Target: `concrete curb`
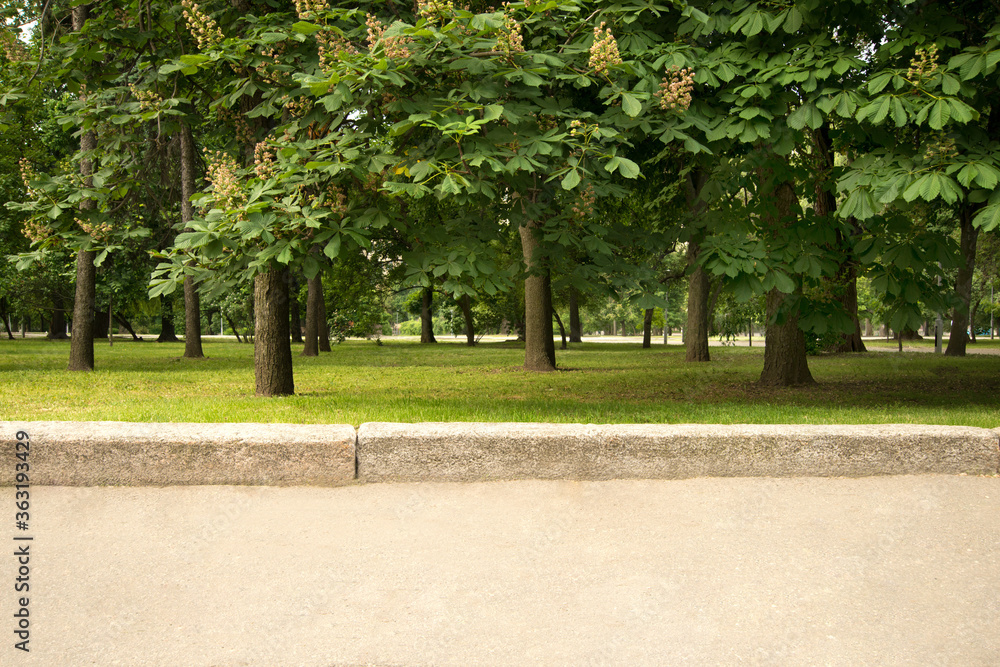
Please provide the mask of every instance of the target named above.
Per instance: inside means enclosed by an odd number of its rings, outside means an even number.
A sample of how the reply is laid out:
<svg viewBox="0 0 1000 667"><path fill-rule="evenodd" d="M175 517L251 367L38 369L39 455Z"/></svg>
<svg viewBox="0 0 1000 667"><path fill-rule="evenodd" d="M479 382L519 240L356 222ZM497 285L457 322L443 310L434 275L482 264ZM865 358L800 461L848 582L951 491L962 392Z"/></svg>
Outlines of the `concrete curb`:
<svg viewBox="0 0 1000 667"><path fill-rule="evenodd" d="M32 485L99 486L234 485L300 485L333 486L361 482L406 481L467 481L529 479L673 479L699 477L863 476L905 474L995 474L1000 468L1000 430L964 427L909 425L599 425L519 423L365 423L357 430L347 425L229 424L97 422L0 422L0 431L12 454L19 430L28 433L29 480ZM15 459L0 468L0 487L16 483Z"/></svg>
<svg viewBox="0 0 1000 667"><path fill-rule="evenodd" d="M472 481L498 479L658 479L745 476L858 476L904 474L995 474L1000 466L999 436L992 430L966 427L907 425L619 425L452 423L397 424L362 423L358 439L358 472L360 481Z"/></svg>
<svg viewBox="0 0 1000 667"><path fill-rule="evenodd" d="M102 486L215 485L336 485L354 482L356 474L356 430L350 425L229 424L94 422L0 422L0 432L8 443L14 443L19 431L27 432L29 439L30 484L35 485ZM13 461L0 468L0 485L12 485L15 480L15 466Z"/></svg>

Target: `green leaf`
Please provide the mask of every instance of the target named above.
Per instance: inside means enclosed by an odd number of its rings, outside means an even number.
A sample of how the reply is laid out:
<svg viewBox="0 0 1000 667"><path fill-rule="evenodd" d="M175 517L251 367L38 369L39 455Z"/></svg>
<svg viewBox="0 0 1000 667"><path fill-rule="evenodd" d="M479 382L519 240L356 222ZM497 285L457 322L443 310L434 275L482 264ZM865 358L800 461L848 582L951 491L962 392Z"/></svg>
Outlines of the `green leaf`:
<svg viewBox="0 0 1000 667"><path fill-rule="evenodd" d="M521 71L522 79L525 84L529 86L536 87L540 87L545 85L545 81L540 77L530 72L526 71Z"/></svg>
<svg viewBox="0 0 1000 667"><path fill-rule="evenodd" d="M892 110L891 108L892 117L896 127L901 127L905 125L907 121L907 114L901 100L897 97L893 95L892 100Z"/></svg>
<svg viewBox="0 0 1000 667"><path fill-rule="evenodd" d="M579 184L581 180L580 172L575 168L574 168L567 172L561 183L561 187L565 190L571 190Z"/></svg>
<svg viewBox="0 0 1000 667"><path fill-rule="evenodd" d="M922 189L924 186L924 181L928 179L929 175L925 175L914 181L903 193L904 201L911 202L918 198Z"/></svg>
<svg viewBox="0 0 1000 667"><path fill-rule="evenodd" d="M775 285L780 292L788 294L793 292L796 287L795 281L791 279L788 275L780 271L774 271L773 274Z"/></svg>
<svg viewBox="0 0 1000 667"><path fill-rule="evenodd" d="M875 95L881 91L891 82L893 75L891 72L885 72L876 76L869 82L868 87L869 94Z"/></svg>
<svg viewBox="0 0 1000 667"><path fill-rule="evenodd" d="M975 77L983 71L987 64L986 54L980 53L969 58L961 67L959 73L963 80L968 80Z"/></svg>
<svg viewBox="0 0 1000 667"><path fill-rule="evenodd" d="M635 178L639 176L641 172L639 165L635 162L629 159L623 157L621 158L618 170L621 175L627 178Z"/></svg>
<svg viewBox="0 0 1000 667"><path fill-rule="evenodd" d="M881 102L870 119L873 124L879 124L883 122L887 116L890 110L892 100L895 96L888 95L881 97Z"/></svg>
<svg viewBox="0 0 1000 667"><path fill-rule="evenodd" d="M1000 202L983 208L973 220L973 225L987 232L991 231L1000 227Z"/></svg>
<svg viewBox="0 0 1000 667"><path fill-rule="evenodd" d="M953 95L959 92L960 88L960 82L958 78L946 73L942 75L942 89L945 94L949 95Z"/></svg>
<svg viewBox="0 0 1000 667"><path fill-rule="evenodd" d="M788 126L796 130L800 130L804 128L807 123L809 115L809 107L812 106L810 102L799 107L788 116L787 121Z"/></svg>
<svg viewBox="0 0 1000 667"><path fill-rule="evenodd" d="M743 26L742 29L743 34L748 37L753 36L761 32L764 27L764 13L757 10Z"/></svg>
<svg viewBox="0 0 1000 667"><path fill-rule="evenodd" d="M322 26L304 21L295 22L291 27L292 29L301 34L310 35L323 29Z"/></svg>
<svg viewBox="0 0 1000 667"><path fill-rule="evenodd" d="M324 254L326 255L331 259L336 259L339 254L341 243L341 237L338 235L334 235L324 248Z"/></svg>
<svg viewBox="0 0 1000 667"><path fill-rule="evenodd" d="M981 187L992 191L1000 181L1000 171L991 165L983 163L978 164L979 172L975 179L975 183Z"/></svg>
<svg viewBox="0 0 1000 667"><path fill-rule="evenodd" d="M960 100L952 99L948 101L951 111L951 115L957 122L966 123L979 118L979 112L970 106Z"/></svg>
<svg viewBox="0 0 1000 667"><path fill-rule="evenodd" d="M192 66L196 66L208 61L209 57L203 54L187 54L179 56L179 61L185 65Z"/></svg>
<svg viewBox="0 0 1000 667"><path fill-rule="evenodd" d="M282 264L287 265L291 262L292 258L292 250L290 245L285 245L279 253L277 257L277 261Z"/></svg>
<svg viewBox="0 0 1000 667"><path fill-rule="evenodd" d="M928 124L933 129L940 130L948 121L951 115L951 108L946 100L938 99L931 107L928 114Z"/></svg>
<svg viewBox="0 0 1000 667"><path fill-rule="evenodd" d="M970 187L974 178L978 177L979 171L974 163L967 163L957 175L957 179L962 186L966 187Z"/></svg>
<svg viewBox="0 0 1000 667"><path fill-rule="evenodd" d="M792 34L798 32L802 25L803 19L801 12L797 7L793 6L787 10L783 26L783 30L787 33Z"/></svg>
<svg viewBox="0 0 1000 667"><path fill-rule="evenodd" d="M641 111L642 106L638 99L629 93L622 93L621 97L622 101L622 109L629 117L637 117Z"/></svg>

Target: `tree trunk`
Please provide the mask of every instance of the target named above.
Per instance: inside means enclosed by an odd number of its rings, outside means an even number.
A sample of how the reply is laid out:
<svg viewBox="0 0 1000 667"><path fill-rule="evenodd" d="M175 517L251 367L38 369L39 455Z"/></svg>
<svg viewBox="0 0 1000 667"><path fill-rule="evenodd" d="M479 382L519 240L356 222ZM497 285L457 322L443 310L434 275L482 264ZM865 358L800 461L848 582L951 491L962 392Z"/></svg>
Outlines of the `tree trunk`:
<svg viewBox="0 0 1000 667"><path fill-rule="evenodd" d="M319 274L319 291L320 295L319 304L319 335L318 346L320 352L331 352L330 334L330 330L325 307L325 294L322 279L322 274Z"/></svg>
<svg viewBox="0 0 1000 667"><path fill-rule="evenodd" d="M9 312L8 303L6 298L2 298L0 301L0 311L2 311L2 315L4 322L4 326L9 339L10 340L14 340L15 338L11 330L9 319Z"/></svg>
<svg viewBox="0 0 1000 667"><path fill-rule="evenodd" d="M857 289L857 260L850 254L839 267L837 275L833 278L834 290L840 303L853 322L853 331L841 334L841 340L831 351L842 353L866 351L861 334L860 322L858 316ZM823 162L821 178L816 179L814 209L818 217L833 216L837 207L833 192L828 189L831 180L829 176L835 166L834 154L829 134L829 125L825 123L816 130L814 136L818 156ZM853 243L848 244L838 231L837 239L841 247L853 247ZM851 218L852 236L860 233L856 220Z"/></svg>
<svg viewBox="0 0 1000 667"><path fill-rule="evenodd" d="M970 310L970 317L969 332L970 338L969 343L974 344L977 342L976 337L976 328L975 323L978 310L982 300L980 299L973 304Z"/></svg>
<svg viewBox="0 0 1000 667"><path fill-rule="evenodd" d="M267 272L258 275L255 280L254 299L255 313L254 362L256 395L268 397L294 394L292 359L288 327L289 323L288 302L288 283L282 269L272 268Z"/></svg>
<svg viewBox="0 0 1000 667"><path fill-rule="evenodd" d="M972 223L973 217L973 212L967 205L963 205L960 210L960 227L961 231L960 246L962 258L962 263L958 270L955 287L955 294L960 303L953 311L952 326L947 347L944 353L947 356L965 356L968 337L966 330L969 325L969 320L973 275L975 268L976 249L979 231Z"/></svg>
<svg viewBox="0 0 1000 667"><path fill-rule="evenodd" d="M239 343L249 342L244 339L241 339L238 329L233 321L229 316L224 316Z"/></svg>
<svg viewBox="0 0 1000 667"><path fill-rule="evenodd" d="M183 284L185 307L185 349L183 358L204 358L201 337L201 320L200 295L196 285L191 277L186 277ZM187 125L183 123L180 133L181 160L180 165L181 195L181 216L182 224L185 228L193 218L193 206L189 198L195 193L194 187L195 157L193 142L190 129Z"/></svg>
<svg viewBox="0 0 1000 667"><path fill-rule="evenodd" d="M96 296L96 269L94 265L96 252L81 249L77 254L76 265L76 294L74 302L74 308L69 370L94 370L94 312ZM93 202L83 202L82 207Z"/></svg>
<svg viewBox="0 0 1000 667"><path fill-rule="evenodd" d="M578 290L574 287L570 287L569 296L569 317L570 321L569 332L569 342L576 343L582 342L582 325L579 312L579 295Z"/></svg>
<svg viewBox="0 0 1000 667"><path fill-rule="evenodd" d="M141 342L144 340L136 334L131 324L128 320L117 313L114 313L114 319L118 322L120 327L124 327L132 337L133 341L137 342Z"/></svg>
<svg viewBox="0 0 1000 667"><path fill-rule="evenodd" d="M110 319L110 303L107 308L97 311L95 306L95 312L92 331L93 340L103 339L109 337L110 329L109 323Z"/></svg>
<svg viewBox="0 0 1000 667"><path fill-rule="evenodd" d="M708 275L701 266L696 265L689 278L689 292L687 318L687 323L685 330L686 362L710 362L710 357L708 341L709 337L709 315L710 283ZM691 241L688 245L687 257L689 266L693 265L700 250L695 242Z"/></svg>
<svg viewBox="0 0 1000 667"><path fill-rule="evenodd" d="M764 367L759 380L760 384L771 386L790 386L815 383L808 368L804 333L798 326L797 305L793 312L781 313L788 300L794 298L794 295L786 295L775 288L767 294L766 302L768 319L765 334L765 352ZM791 183L786 181L777 185L773 195L776 200L778 220L772 220L777 234L790 212L795 201L795 194ZM778 322L779 314L783 316L783 323Z"/></svg>
<svg viewBox="0 0 1000 667"><path fill-rule="evenodd" d="M857 265L851 262L841 266L841 271L847 271L840 286L842 290L840 300L841 304L851 318L854 326L853 332L842 334L842 341L833 350L840 353L853 352L863 352L867 351L862 338L860 322L858 315L857 290Z"/></svg>
<svg viewBox="0 0 1000 667"><path fill-rule="evenodd" d="M183 356L187 358L204 358L201 337L201 320L200 297L197 287L189 276L183 283L185 310L185 350Z"/></svg>
<svg viewBox="0 0 1000 667"><path fill-rule="evenodd" d="M63 296L57 293L52 296L53 308L50 314L47 337L50 340L61 340L67 338L66 330L65 303Z"/></svg>
<svg viewBox="0 0 1000 667"><path fill-rule="evenodd" d="M301 316L299 302L299 281L293 272L290 287L290 300L289 302L291 343L303 343Z"/></svg>
<svg viewBox="0 0 1000 667"><path fill-rule="evenodd" d="M464 294L459 300L459 305L462 312L465 325L465 332L467 340L467 346L475 346L476 342L475 337L474 317L472 311L471 298L468 294Z"/></svg>
<svg viewBox="0 0 1000 667"><path fill-rule="evenodd" d="M433 293L432 288L428 287L422 291L421 320L421 338L420 342L423 344L435 343L437 342L433 332L432 307Z"/></svg>
<svg viewBox="0 0 1000 667"><path fill-rule="evenodd" d="M318 342L321 334L321 324L320 319L323 308L323 293L321 276L318 272L317 275L307 281L306 328L304 339L304 349L300 356L319 356Z"/></svg>
<svg viewBox="0 0 1000 667"><path fill-rule="evenodd" d="M96 268L94 264L96 252L91 250L79 249L76 259L76 278L73 323L69 364L68 369L72 371L89 371L94 369L94 338L93 334L94 308L96 297ZM84 183L88 187L93 186L93 160L90 153L96 149L96 134L92 131L87 131L81 136L80 147L82 155L80 163L80 174ZM81 31L88 18L88 7L83 5L72 8L72 25L75 32ZM86 212L95 209L95 201L87 199L80 203L81 217L86 217ZM81 95L81 100L85 100L85 95Z"/></svg>
<svg viewBox="0 0 1000 667"><path fill-rule="evenodd" d="M173 308L173 297L164 295L161 299L161 332L157 338L157 342L179 342L175 329L173 319L174 315Z"/></svg>
<svg viewBox="0 0 1000 667"><path fill-rule="evenodd" d="M643 325L643 341L642 345L643 349L651 347L653 308L649 308L645 310Z"/></svg>
<svg viewBox="0 0 1000 667"><path fill-rule="evenodd" d="M534 230L539 226L537 222L532 222L519 227L524 263L528 273L525 279L525 370L546 372L555 370L556 363L552 321L552 307L550 275L541 252Z"/></svg>
<svg viewBox="0 0 1000 667"><path fill-rule="evenodd" d="M759 381L761 385L778 386L790 386L806 384L812 384L814 381L808 368L804 333L798 326L798 314L790 314L782 325L773 322L780 308L789 297L774 288L768 294L766 300L767 305L768 321L765 332L765 354L764 367Z"/></svg>
<svg viewBox="0 0 1000 667"><path fill-rule="evenodd" d="M561 345L560 349L564 350L568 348L567 343L567 338L566 331L560 316L557 311L553 308L553 315L556 321L560 331Z"/></svg>
<svg viewBox="0 0 1000 667"><path fill-rule="evenodd" d="M700 244L703 239L704 231L696 231L688 242L687 253L687 268L695 267L689 276L689 292L687 322L684 331L684 341L686 349L686 362L710 362L709 345L710 288L709 277L703 268L696 263L700 252ZM683 184L686 202L694 222L701 218L706 210L707 205L700 195L709 180L709 173L698 167L689 171Z"/></svg>

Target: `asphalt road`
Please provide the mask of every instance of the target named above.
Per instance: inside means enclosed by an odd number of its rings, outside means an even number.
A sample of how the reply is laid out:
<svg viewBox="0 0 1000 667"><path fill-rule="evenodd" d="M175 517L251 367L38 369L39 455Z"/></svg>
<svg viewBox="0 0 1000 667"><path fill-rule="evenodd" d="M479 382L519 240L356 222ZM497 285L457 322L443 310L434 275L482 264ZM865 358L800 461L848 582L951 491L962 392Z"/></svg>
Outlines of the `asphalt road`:
<svg viewBox="0 0 1000 667"><path fill-rule="evenodd" d="M32 488L29 531L14 531L14 489L0 489L8 554L0 560L0 664L50 666L426 665L1000 665L1000 478L921 476L853 479L699 479L676 481L534 482L375 484L334 488L292 487ZM13 591L19 566L13 552L29 543L29 654L14 648L19 594Z"/></svg>

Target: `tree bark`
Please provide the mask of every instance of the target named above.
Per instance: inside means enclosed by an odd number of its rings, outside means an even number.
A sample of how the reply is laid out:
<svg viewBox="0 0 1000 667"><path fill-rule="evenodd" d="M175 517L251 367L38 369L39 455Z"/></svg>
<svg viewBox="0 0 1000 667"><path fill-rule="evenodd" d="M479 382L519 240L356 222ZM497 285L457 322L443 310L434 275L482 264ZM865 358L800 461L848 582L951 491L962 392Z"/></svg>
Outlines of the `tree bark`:
<svg viewBox="0 0 1000 667"><path fill-rule="evenodd" d="M525 278L525 370L546 372L552 371L556 368L550 275L541 252L535 230L539 226L537 222L530 222L519 227L524 263L528 273Z"/></svg>
<svg viewBox="0 0 1000 667"><path fill-rule="evenodd" d="M433 292L432 288L428 287L422 291L421 320L421 338L420 342L424 344L437 343L433 330L432 309Z"/></svg>
<svg viewBox="0 0 1000 667"><path fill-rule="evenodd" d="M290 300L289 304L291 343L303 343L302 326L301 316L299 302L299 281L293 272L290 285Z"/></svg>
<svg viewBox="0 0 1000 667"><path fill-rule="evenodd" d="M74 304L69 370L73 371L94 369L94 312L96 296L96 270L94 263L96 252L82 249L77 252L76 265L76 292ZM88 201L81 204L82 209L88 204L93 205Z"/></svg>
<svg viewBox="0 0 1000 667"><path fill-rule="evenodd" d="M575 287L571 287L569 293L569 342L574 343L578 343L582 342L582 325L579 310L579 295L578 291Z"/></svg>
<svg viewBox="0 0 1000 667"><path fill-rule="evenodd" d="M118 322L120 326L125 328L132 337L133 341L137 342L141 342L143 341L142 337L139 337L134 330L129 321L117 313L114 313L114 319Z"/></svg>
<svg viewBox="0 0 1000 667"><path fill-rule="evenodd" d="M94 339L93 335L94 309L96 297L96 269L94 265L96 251L81 249L77 252L76 265L76 278L73 323L69 364L68 369L72 371L89 371L94 369ZM82 158L80 164L80 174L85 185L89 188L93 183L93 161L91 154L96 148L96 134L92 131L87 131L81 136L80 147ZM89 9L85 4L72 8L72 20L73 30L77 32L82 30L88 18ZM79 204L84 218L87 212L95 208L94 200L86 199Z"/></svg>
<svg viewBox="0 0 1000 667"><path fill-rule="evenodd" d="M975 268L976 249L979 231L972 223L974 215L972 209L964 204L960 210L960 246L962 262L958 270L955 287L955 294L961 304L953 310L952 324L947 347L944 353L947 356L965 356L969 338L966 330L970 323L970 311L973 275Z"/></svg>
<svg viewBox="0 0 1000 667"><path fill-rule="evenodd" d="M837 275L832 279L838 300L853 322L853 332L841 334L841 341L831 350L839 353L867 351L862 339L860 323L858 316L857 289L857 261L853 256L849 256L839 267ZM825 123L815 131L814 137L818 156L823 162L820 177L816 181L814 208L816 215L822 217L831 216L835 213L837 206L833 192L828 188L831 173L835 166L834 154L829 134L829 125ZM853 235L859 234L856 221L851 218ZM838 231L838 242L842 247L848 244Z"/></svg>
<svg viewBox="0 0 1000 667"><path fill-rule="evenodd" d="M185 349L183 358L204 358L201 337L201 320L200 295L196 285L191 277L186 277L183 284L185 308ZM192 134L189 127L183 123L180 133L181 220L185 228L193 218L193 206L189 198L195 193L194 186L195 157Z"/></svg>
<svg viewBox="0 0 1000 667"><path fill-rule="evenodd" d="M239 332L238 329L233 321L229 316L224 316L239 343L248 342L245 338L242 340Z"/></svg>
<svg viewBox="0 0 1000 667"><path fill-rule="evenodd" d="M289 334L288 283L282 269L272 268L265 273L259 274L255 280L254 298L255 312L254 361L256 395L268 397L294 394L292 359Z"/></svg>
<svg viewBox="0 0 1000 667"><path fill-rule="evenodd" d="M689 293L687 317L684 339L686 350L685 361L690 362L710 362L709 342L710 288L709 277L702 267L697 264L703 232L697 231L692 234L687 247L687 267L694 267L689 278ZM696 220L704 214L707 205L701 198L701 193L709 178L709 174L701 169L692 169L688 174L684 183L685 196L692 218Z"/></svg>
<svg viewBox="0 0 1000 667"><path fill-rule="evenodd" d="M111 315L110 312L110 303L107 308L97 311L95 305L95 312L92 330L92 336L94 340L103 339L109 337L110 328L109 324Z"/></svg>
<svg viewBox="0 0 1000 667"><path fill-rule="evenodd" d="M9 313L8 302L6 298L2 298L0 301L0 311L2 311L2 315L6 332L10 341L15 339L15 338L11 330L9 318Z"/></svg>
<svg viewBox="0 0 1000 667"><path fill-rule="evenodd" d="M841 266L841 271L846 271L841 280L841 291L840 302L851 318L854 326L853 332L842 334L841 342L835 347L834 351L839 353L856 352L863 352L867 351L863 341L858 311L857 290L857 265L853 261Z"/></svg>
<svg viewBox="0 0 1000 667"><path fill-rule="evenodd" d="M978 310L982 300L980 299L975 302L970 309L969 328L970 344L974 344L977 342L976 335L976 328L975 323Z"/></svg>
<svg viewBox="0 0 1000 667"><path fill-rule="evenodd" d="M319 300L319 333L318 346L320 352L331 352L330 334L330 330L325 307L325 292L323 286L322 277L320 273L319 288L320 297Z"/></svg>
<svg viewBox="0 0 1000 667"><path fill-rule="evenodd" d="M642 347L645 349L651 347L652 330L653 308L645 309L643 325L643 340Z"/></svg>
<svg viewBox="0 0 1000 667"><path fill-rule="evenodd" d="M553 315L556 321L559 328L561 341L561 348L559 348L564 350L568 348L566 331L560 316L557 311L553 308Z"/></svg>
<svg viewBox="0 0 1000 667"><path fill-rule="evenodd" d="M307 280L306 328L304 339L304 349L300 356L318 356L319 351L318 344L321 333L321 325L320 320L323 307L323 294L321 273Z"/></svg>
<svg viewBox="0 0 1000 667"><path fill-rule="evenodd" d="M815 383L808 368L804 333L798 326L797 305L794 312L783 313L783 323L778 322L779 315L793 295L787 295L774 288L767 295L766 302L768 319L765 334L765 352L764 367L759 380L760 384L770 386L790 386ZM784 219L790 214L795 200L795 194L792 184L786 181L778 184L773 194L776 201L777 213L777 220L772 220L777 232L785 223Z"/></svg>
<svg viewBox="0 0 1000 667"><path fill-rule="evenodd" d="M177 337L173 320L174 315L173 308L173 297L164 295L161 299L161 331L156 342L179 342L179 338Z"/></svg>
<svg viewBox="0 0 1000 667"><path fill-rule="evenodd" d="M710 283L708 275L701 266L695 266L689 278L689 292L687 318L687 324L685 330L686 362L710 362L710 355L708 342L709 336L709 315ZM700 249L694 241L690 241L688 245L687 256L689 266L694 264Z"/></svg>
<svg viewBox="0 0 1000 667"><path fill-rule="evenodd" d="M47 337L50 340L63 339L67 338L66 330L65 305L65 301L62 294L57 292L53 294L52 298L53 308L50 314Z"/></svg>
<svg viewBox="0 0 1000 667"><path fill-rule="evenodd" d="M766 299L768 318L765 334L765 355L764 368L759 380L760 384L770 386L791 386L815 383L808 368L804 332L798 327L798 314L788 314L786 322L777 325L773 320L781 307L789 297L775 288L769 292Z"/></svg>
<svg viewBox="0 0 1000 667"><path fill-rule="evenodd" d="M467 346L475 346L476 342L475 337L475 332L474 319L472 311L471 298L468 294L464 294L459 300L459 305L462 312L465 325L465 332L467 340Z"/></svg>

